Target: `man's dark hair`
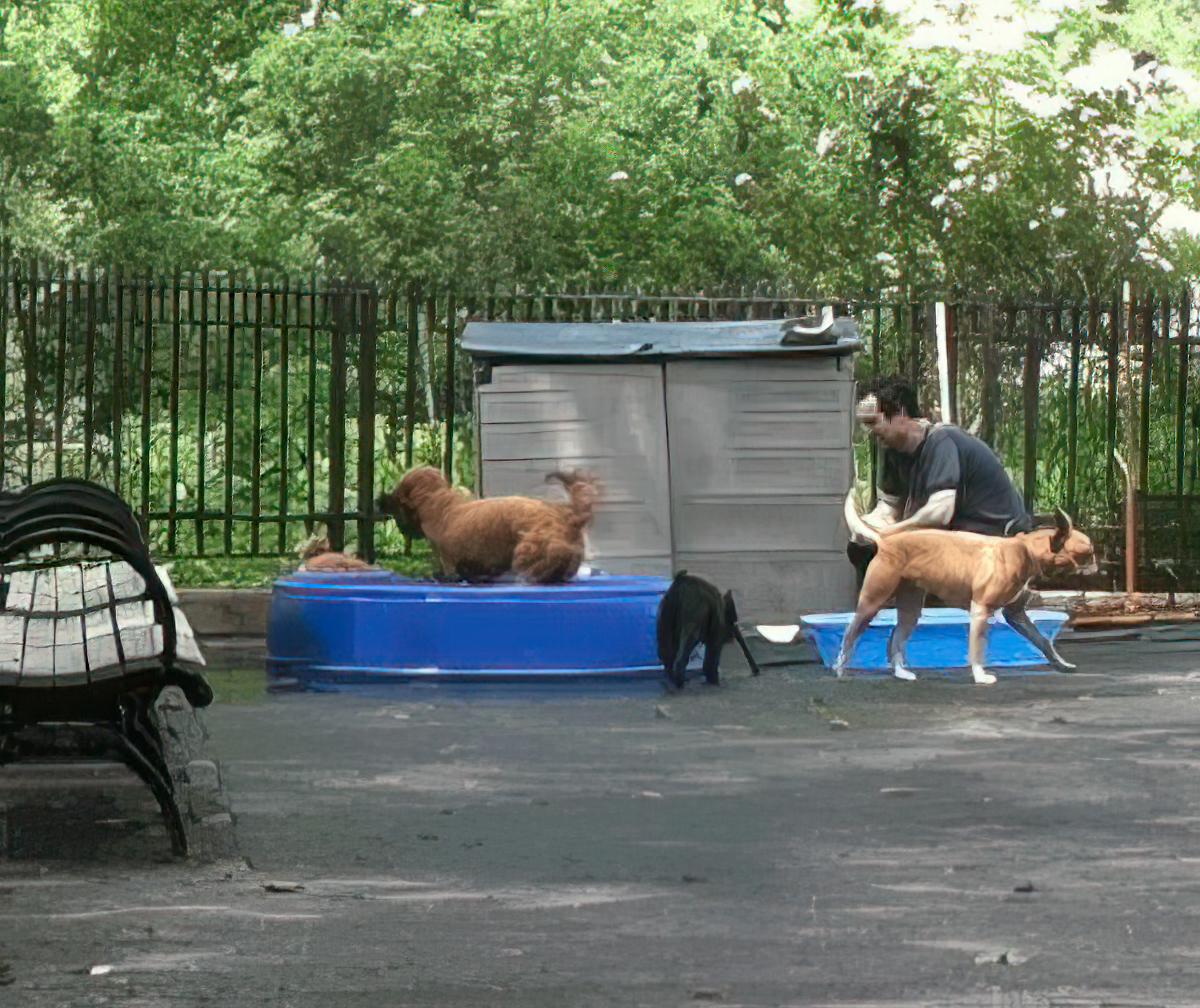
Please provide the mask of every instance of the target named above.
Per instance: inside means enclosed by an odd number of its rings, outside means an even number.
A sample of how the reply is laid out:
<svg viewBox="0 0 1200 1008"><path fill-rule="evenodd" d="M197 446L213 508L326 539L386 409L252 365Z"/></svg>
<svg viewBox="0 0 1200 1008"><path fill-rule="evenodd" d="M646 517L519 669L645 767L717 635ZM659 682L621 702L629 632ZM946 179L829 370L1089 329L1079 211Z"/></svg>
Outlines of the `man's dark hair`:
<svg viewBox="0 0 1200 1008"><path fill-rule="evenodd" d="M918 418L924 415L919 406L916 395L910 383L900 375L887 375L874 378L860 386L857 394L860 402L869 395L875 397L880 410L886 418L892 419L902 407L910 418Z"/></svg>

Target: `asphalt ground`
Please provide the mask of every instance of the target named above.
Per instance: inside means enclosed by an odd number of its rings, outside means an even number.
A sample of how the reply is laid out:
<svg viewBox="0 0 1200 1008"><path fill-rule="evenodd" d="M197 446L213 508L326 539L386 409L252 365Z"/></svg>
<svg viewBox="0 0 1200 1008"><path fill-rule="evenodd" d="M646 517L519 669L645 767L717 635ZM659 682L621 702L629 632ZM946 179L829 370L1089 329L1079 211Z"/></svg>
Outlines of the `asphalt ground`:
<svg viewBox="0 0 1200 1008"><path fill-rule="evenodd" d="M1080 673L1008 677L991 688L933 674L912 685L878 678L836 682L814 663L769 666L752 679L736 649L725 652L723 685L664 694L657 684L611 689L418 688L331 694L267 694L260 670L212 673L218 701L197 715L174 703L176 761L191 770L188 801L196 857L174 860L150 793L121 767L23 767L0 769L0 1006L439 1006L942 1006L1200 1005L1200 641L1156 639L1062 644Z"/></svg>

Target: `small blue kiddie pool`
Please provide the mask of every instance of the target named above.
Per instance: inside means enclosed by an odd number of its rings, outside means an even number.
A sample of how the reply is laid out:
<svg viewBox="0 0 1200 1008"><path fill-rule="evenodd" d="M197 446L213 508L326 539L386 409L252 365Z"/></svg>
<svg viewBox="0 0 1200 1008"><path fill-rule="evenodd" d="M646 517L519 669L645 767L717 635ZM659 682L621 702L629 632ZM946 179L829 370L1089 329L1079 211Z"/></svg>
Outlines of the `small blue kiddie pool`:
<svg viewBox="0 0 1200 1008"><path fill-rule="evenodd" d="M662 577L597 574L552 586L505 583L484 585L448 584L409 580L388 571L299 572L275 581L269 615L266 668L279 685L373 684L424 681L550 681L656 677L663 672L656 655L655 622L658 603L670 582Z"/></svg>
<svg viewBox="0 0 1200 1008"><path fill-rule="evenodd" d="M925 608L907 644L908 665L915 669L956 669L969 667L967 648L970 617L966 610L959 608ZM988 621L985 668L996 670L1048 665L1041 652L996 614ZM887 641L896 623L896 609L882 609L856 642L847 668L872 672L890 672L886 651ZM824 664L831 668L837 659L845 629L854 615L849 612L803 615L802 621ZM1068 617L1065 613L1047 610L1028 610L1028 616L1046 638L1052 641Z"/></svg>

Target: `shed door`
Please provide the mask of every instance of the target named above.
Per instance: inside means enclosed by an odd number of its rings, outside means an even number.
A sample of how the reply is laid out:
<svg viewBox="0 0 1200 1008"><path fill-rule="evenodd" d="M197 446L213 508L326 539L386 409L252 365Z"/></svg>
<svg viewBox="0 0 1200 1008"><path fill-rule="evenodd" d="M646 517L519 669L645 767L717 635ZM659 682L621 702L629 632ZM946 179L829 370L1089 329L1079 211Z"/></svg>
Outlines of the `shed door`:
<svg viewBox="0 0 1200 1008"><path fill-rule="evenodd" d="M800 611L853 607L854 572L845 555L846 534L840 510L851 481L852 374L847 360L840 371L833 357L800 360L684 360L666 364L667 408L676 567L710 578L723 590L733 588L742 618L793 623Z"/></svg>
<svg viewBox="0 0 1200 1008"><path fill-rule="evenodd" d="M546 474L558 469L586 468L596 473L604 483L603 500L588 534L590 563L612 573L670 574L671 561L665 416L662 365L643 364L515 365L494 367L490 384L478 386L480 432L481 488L485 496L516 494L548 497L557 494L543 482Z"/></svg>

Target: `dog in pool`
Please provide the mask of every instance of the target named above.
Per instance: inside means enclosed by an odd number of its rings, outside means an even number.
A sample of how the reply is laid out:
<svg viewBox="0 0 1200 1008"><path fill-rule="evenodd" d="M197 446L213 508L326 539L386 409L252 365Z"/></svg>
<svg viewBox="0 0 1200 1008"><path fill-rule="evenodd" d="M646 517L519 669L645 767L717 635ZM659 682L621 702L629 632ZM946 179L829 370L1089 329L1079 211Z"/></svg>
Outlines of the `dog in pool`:
<svg viewBox="0 0 1200 1008"><path fill-rule="evenodd" d="M425 466L408 471L391 491L380 496L375 505L379 513L393 517L403 532L430 541L445 577L474 582L493 581L511 572L527 582L539 584L563 583L575 576L584 558L584 530L592 519L600 492L597 478L584 472L553 472L545 480L558 482L566 489L568 501L554 502L519 495L477 499L452 486L438 469Z"/></svg>

